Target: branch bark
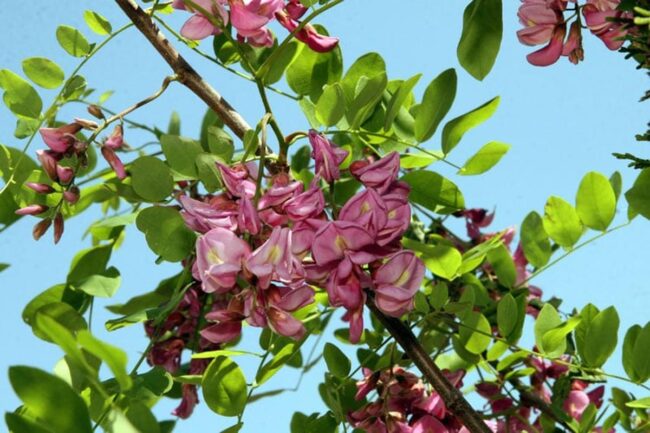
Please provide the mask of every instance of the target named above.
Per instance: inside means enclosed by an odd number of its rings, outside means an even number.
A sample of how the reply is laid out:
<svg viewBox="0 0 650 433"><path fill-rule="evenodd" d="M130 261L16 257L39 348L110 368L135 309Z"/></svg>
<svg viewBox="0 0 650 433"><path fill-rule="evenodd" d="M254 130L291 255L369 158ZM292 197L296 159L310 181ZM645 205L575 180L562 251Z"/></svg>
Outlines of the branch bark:
<svg viewBox="0 0 650 433"><path fill-rule="evenodd" d="M394 338L441 397L447 409L457 416L471 433L492 433L480 415L472 407L457 388L451 384L426 352L413 333L407 326L398 319L387 316L378 309L371 294L369 294L366 304L373 314L382 324Z"/></svg>
<svg viewBox="0 0 650 433"><path fill-rule="evenodd" d="M227 126L241 139L247 130L252 129L239 113L212 87L206 82L178 52L160 31L155 23L147 13L133 0L114 0L138 29L148 40L169 65L178 77L178 81L187 87L210 107Z"/></svg>

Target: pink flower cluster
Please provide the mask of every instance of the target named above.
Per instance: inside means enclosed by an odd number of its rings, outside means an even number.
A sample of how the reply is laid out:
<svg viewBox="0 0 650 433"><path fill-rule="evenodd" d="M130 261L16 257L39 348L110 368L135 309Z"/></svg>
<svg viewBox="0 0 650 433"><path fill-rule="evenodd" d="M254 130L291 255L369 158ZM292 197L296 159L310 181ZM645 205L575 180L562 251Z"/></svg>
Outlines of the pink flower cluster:
<svg viewBox="0 0 650 433"><path fill-rule="evenodd" d="M621 18L627 16L623 11L617 10L621 0L588 0L582 5L577 4L576 0L522 0L522 4L519 8L518 14L520 21L524 28L518 31L517 35L521 43L532 46L545 44L544 47L528 55L527 58L530 63L537 66L547 66L553 64L562 56L567 56L572 63L577 63L583 59L581 24L579 15L566 32L568 23L564 15L570 2L575 5L570 11L577 11L581 9L587 26L593 34L600 38L610 50L617 50L622 46L624 37L628 33Z"/></svg>
<svg viewBox="0 0 650 433"><path fill-rule="evenodd" d="M198 284L187 290L178 306L166 319L163 323L157 326L151 321L145 323L145 329L148 337L155 341L147 356L147 360L150 365L162 367L171 374L179 373L181 366L182 353L184 349L189 349L195 352L201 352L219 349L219 345L213 343L200 336L199 328L203 314L204 305L208 302L208 298L212 298L212 308L218 308L221 301L218 296L214 296L204 293ZM182 384L182 397L180 405L174 410L173 414L184 419L189 417L198 402L197 386L192 384ZM189 365L188 375L201 375L209 365L210 359L191 359Z"/></svg>
<svg viewBox="0 0 650 433"><path fill-rule="evenodd" d="M227 343L240 335L242 320L256 327L268 327L279 334L300 339L305 331L304 326L291 313L313 302L314 286L323 288L328 292L330 305L347 309L344 319L350 323L350 341L359 341L363 328L363 310L367 291L373 292L376 304L386 314L397 317L412 309L414 296L419 288L425 272L423 263L411 252L402 249L400 239L409 226L411 217L407 185L397 180L399 157L395 152L375 161L355 161L349 169L366 188L350 198L339 211L327 210L321 180L331 183L340 178L340 165L348 154L314 131L310 131L309 136L317 174L308 189L283 172L270 176L265 191L256 191L262 183L255 164L218 165L225 191L219 195L199 200L184 196L178 198L183 208L182 215L188 227L202 234L196 244L197 257L193 270L195 278L202 282L203 291L227 296L228 302L225 308L211 312L206 316L213 324L201 332L212 343Z"/></svg>
<svg viewBox="0 0 650 433"><path fill-rule="evenodd" d="M391 369L375 372L367 368L363 368L364 379L357 383L356 399L361 400L367 397L371 392L375 391L377 395L376 399L358 410L348 413L348 420L351 425L368 433L470 433L459 420L448 411L440 395L434 391L427 388L419 377L397 366ZM461 370L453 373L447 371L443 372L451 384L458 388L462 387L462 379L465 373ZM496 423L486 422L489 427L494 429Z"/></svg>
<svg viewBox="0 0 650 433"><path fill-rule="evenodd" d="M194 15L186 21L181 30L181 34L188 39L197 40L204 39L212 35L219 35L229 22L236 30L238 40L257 47L272 46L275 38L266 25L275 19L290 32L294 32L300 25L300 20L308 9L297 0L269 0L174 0L171 5L177 9L190 11ZM326 52L336 48L339 39L320 34L312 25L307 23L295 34L296 38L305 43L313 50L319 52ZM214 25L214 20L218 20L219 26Z"/></svg>
<svg viewBox="0 0 650 433"><path fill-rule="evenodd" d="M512 393L506 393L503 389L504 382L481 382L476 385L477 393L487 400L493 414L505 420L499 420L497 424L497 433L508 432L516 433L531 431L531 427L542 432L541 417L531 420L534 407L530 406L531 402L524 399L518 402L512 399ZM550 406L553 397L548 384L569 374L569 369L565 365L535 357L530 357L525 362L536 370L531 377L531 384L530 391ZM590 403L599 408L603 405L604 386L598 386L587 392L589 383L575 379L571 381L570 389L563 399L562 409L572 418L579 422ZM593 431L601 431L597 429Z"/></svg>

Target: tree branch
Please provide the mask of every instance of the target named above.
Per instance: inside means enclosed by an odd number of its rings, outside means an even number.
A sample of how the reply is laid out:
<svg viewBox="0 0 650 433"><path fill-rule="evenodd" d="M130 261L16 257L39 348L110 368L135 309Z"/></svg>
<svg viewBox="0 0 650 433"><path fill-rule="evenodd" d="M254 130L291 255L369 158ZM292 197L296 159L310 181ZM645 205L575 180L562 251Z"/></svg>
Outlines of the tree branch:
<svg viewBox="0 0 650 433"><path fill-rule="evenodd" d="M227 126L241 139L247 130L252 129L237 111L213 88L206 82L178 52L160 31L150 16L133 0L114 0L138 29L149 41L169 65L176 74L179 82L187 87L210 107Z"/></svg>
<svg viewBox="0 0 650 433"><path fill-rule="evenodd" d="M369 292L366 304L371 311L394 338L441 397L448 409L461 420L471 433L492 433L482 418L470 405L459 390L449 382L424 349L410 329L398 319L387 316L376 307L372 296Z"/></svg>

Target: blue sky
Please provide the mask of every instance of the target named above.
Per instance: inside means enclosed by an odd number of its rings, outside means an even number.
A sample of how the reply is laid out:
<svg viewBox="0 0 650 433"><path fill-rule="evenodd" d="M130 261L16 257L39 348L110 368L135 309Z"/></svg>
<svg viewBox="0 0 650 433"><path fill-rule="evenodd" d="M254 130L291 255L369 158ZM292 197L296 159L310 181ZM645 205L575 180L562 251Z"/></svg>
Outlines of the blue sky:
<svg viewBox="0 0 650 433"><path fill-rule="evenodd" d="M454 66L460 75L457 97L449 118L462 114L499 94L503 100L494 118L469 133L449 158L459 165L484 144L495 139L512 145L511 151L495 169L482 177L459 177L445 165L432 166L462 188L469 207L496 208L495 230L519 224L530 210L541 212L549 195L559 195L573 203L580 178L592 169L610 175L615 169L623 172L625 189L629 187L636 174L610 155L617 150L643 154L647 144L636 143L633 135L644 130L650 109L637 101L649 84L646 76L633 68L634 64L607 50L596 37L585 36L585 61L577 67L562 59L557 65L542 69L528 65L524 56L531 50L516 40L518 2L505 1L503 48L493 71L481 84L460 69L455 56L464 2L350 0L319 18L332 34L340 37L346 66L365 52L378 51L387 59L389 78L407 78L421 71L424 75L416 91L420 94L426 84L442 70ZM0 277L3 301L0 305L0 325L5 337L0 364L0 410L12 410L18 403L4 373L9 365L28 364L50 370L60 356L59 349L33 337L20 318L21 309L35 294L65 279L71 257L90 242L80 240L87 226L100 214L93 212L70 221L63 239L57 247L45 238L36 244L30 236L34 219L25 218L0 236L0 261L13 264ZM566 310L591 302L602 308L614 304L621 314L622 330L646 319L650 297L646 274L650 236L647 221L639 221L590 245L543 274L534 282L548 294L564 298ZM83 9L95 8L111 20L115 28L126 21L120 10L111 2L33 0L29 2L14 2L0 14L0 34L4 43L0 55L0 67L19 71L22 58L40 55L54 59L69 73L78 62L63 52L53 36L58 24L75 25L91 37L82 20ZM98 58L91 60L82 72L94 89L116 91L107 106L118 110L154 92L170 70L141 36L132 30L115 39ZM177 272L174 265L156 265L140 233L131 229L126 242L110 263L122 270L123 284L112 304L152 289L160 278ZM309 413L322 407L316 389L323 370L312 371L298 394L288 394L248 408L244 431L286 431L294 409ZM134 114L134 120L166 127L172 109L182 117L182 134L196 137L205 107L196 97L176 84L159 100ZM255 87L188 53L187 58L253 125L264 114ZM99 332L101 338L127 348L133 363L146 344L141 327L136 326L111 334ZM271 93L271 102L285 132L308 127L297 106ZM178 425L177 432L189 432L201 427L217 431L230 425L228 420L213 416L202 404L193 418ZM13 136L14 119L4 107L0 107L0 144L23 146ZM279 375L264 386L266 390L294 383L298 375L293 371ZM99 302L95 317L95 330L110 316ZM149 138L127 129L126 138L134 146ZM81 106L68 107L62 114L71 117L85 114ZM161 415L168 414L176 402L166 402L156 412ZM178 14L170 20L178 29L185 15ZM430 149L439 149L439 135L426 145ZM618 358L608 364L608 369L617 373ZM248 371L255 366L242 358L242 363ZM29 154L43 145L36 139ZM41 92L47 104L53 92ZM624 210L617 217L618 223L625 220ZM257 332L247 329L252 341Z"/></svg>

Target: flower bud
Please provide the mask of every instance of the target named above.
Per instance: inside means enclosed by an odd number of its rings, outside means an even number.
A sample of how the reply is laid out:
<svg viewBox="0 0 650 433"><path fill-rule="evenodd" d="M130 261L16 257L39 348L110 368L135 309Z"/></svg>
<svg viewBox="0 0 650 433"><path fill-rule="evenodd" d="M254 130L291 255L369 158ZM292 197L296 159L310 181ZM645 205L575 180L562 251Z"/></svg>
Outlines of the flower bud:
<svg viewBox="0 0 650 433"><path fill-rule="evenodd" d="M56 181L58 179L57 172L57 160L51 151L45 150L37 150L37 157L40 162L42 166L44 171L51 179Z"/></svg>
<svg viewBox="0 0 650 433"><path fill-rule="evenodd" d="M34 204L16 210L15 213L22 216L29 215L37 215L47 211L50 208L47 206L38 204Z"/></svg>
<svg viewBox="0 0 650 433"><path fill-rule="evenodd" d="M75 141L75 134L81 130L82 125L76 122L56 128L40 128L39 131L45 144L53 151L61 154L66 153Z"/></svg>
<svg viewBox="0 0 650 433"><path fill-rule="evenodd" d="M75 204L79 199L80 193L79 195L79 190L75 185L68 190L63 193L63 199L71 204Z"/></svg>
<svg viewBox="0 0 650 433"><path fill-rule="evenodd" d="M54 243L57 244L61 238L62 235L64 230L64 221L63 217L61 213L57 213L54 220Z"/></svg>
<svg viewBox="0 0 650 433"><path fill-rule="evenodd" d="M70 184L74 177L74 172L72 168L70 167L65 167L58 165L56 167L56 171L59 183L62 185L66 185Z"/></svg>
<svg viewBox="0 0 650 433"><path fill-rule="evenodd" d="M123 129L122 125L117 125L114 129L110 136L105 140L104 146L114 150L121 148L123 144Z"/></svg>
<svg viewBox="0 0 650 433"><path fill-rule="evenodd" d="M102 154L108 163L114 171L120 180L124 180L127 176L123 163L112 148L104 146L102 146L101 151Z"/></svg>
<svg viewBox="0 0 650 433"><path fill-rule="evenodd" d="M99 126L95 121L79 118L75 118L75 122L83 128L86 129L93 131L96 130Z"/></svg>
<svg viewBox="0 0 650 433"><path fill-rule="evenodd" d="M99 119L104 119L105 117L100 107L96 105L89 105L87 108L88 113L95 117Z"/></svg>
<svg viewBox="0 0 650 433"><path fill-rule="evenodd" d="M49 185L41 183L29 182L25 184L26 186L34 191L39 194L49 194L56 191L56 190Z"/></svg>
<svg viewBox="0 0 650 433"><path fill-rule="evenodd" d="M34 240L38 240L46 233L50 226L52 222L52 220L48 218L49 219L44 219L36 224L33 229L33 236Z"/></svg>

